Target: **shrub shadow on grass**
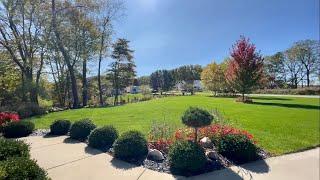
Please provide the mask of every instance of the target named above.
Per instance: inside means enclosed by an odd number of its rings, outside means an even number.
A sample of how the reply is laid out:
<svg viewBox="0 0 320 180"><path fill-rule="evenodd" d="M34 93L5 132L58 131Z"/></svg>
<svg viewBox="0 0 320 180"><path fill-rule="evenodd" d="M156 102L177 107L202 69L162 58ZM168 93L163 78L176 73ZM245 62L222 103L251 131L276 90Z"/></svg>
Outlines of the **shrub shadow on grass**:
<svg viewBox="0 0 320 180"><path fill-rule="evenodd" d="M275 106L281 107L292 108L308 109L310 109L319 110L320 108L320 106L312 105L295 104L290 104L278 103L274 103L258 102L253 102L251 103L246 103L249 104L260 105Z"/></svg>
<svg viewBox="0 0 320 180"><path fill-rule="evenodd" d="M123 161L115 158L114 157L111 161L112 166L118 169L121 169L126 170L131 169L139 166Z"/></svg>
<svg viewBox="0 0 320 180"><path fill-rule="evenodd" d="M85 152L91 155L97 155L103 153L103 152L97 149L92 148L88 146L85 147Z"/></svg>

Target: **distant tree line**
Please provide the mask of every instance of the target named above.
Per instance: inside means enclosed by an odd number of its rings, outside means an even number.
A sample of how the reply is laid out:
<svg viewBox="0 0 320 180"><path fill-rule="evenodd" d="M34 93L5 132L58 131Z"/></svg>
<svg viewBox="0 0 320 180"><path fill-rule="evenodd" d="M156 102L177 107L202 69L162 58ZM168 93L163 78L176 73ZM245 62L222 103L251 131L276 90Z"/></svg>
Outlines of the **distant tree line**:
<svg viewBox="0 0 320 180"><path fill-rule="evenodd" d="M138 79L139 84L146 85L150 85L151 89L153 90L161 93L167 91L173 90L177 84L178 83L180 83L182 87L185 92L190 92L192 95L194 92L194 81L199 80L201 75L202 69L203 68L199 65L186 65L170 70L158 70L154 72L149 76L143 76L139 78Z"/></svg>

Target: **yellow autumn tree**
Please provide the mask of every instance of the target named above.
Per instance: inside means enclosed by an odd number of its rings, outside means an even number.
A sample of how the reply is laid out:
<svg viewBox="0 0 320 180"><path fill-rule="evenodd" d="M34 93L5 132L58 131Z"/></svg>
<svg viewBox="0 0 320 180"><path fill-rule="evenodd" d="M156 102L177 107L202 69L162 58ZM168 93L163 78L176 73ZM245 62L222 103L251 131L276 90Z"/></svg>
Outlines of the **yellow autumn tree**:
<svg viewBox="0 0 320 180"><path fill-rule="evenodd" d="M211 91L215 93L213 94L216 96L218 92L223 92L226 84L224 73L224 68L220 65L214 62L212 63L207 65L203 70L201 74L201 80L206 89Z"/></svg>

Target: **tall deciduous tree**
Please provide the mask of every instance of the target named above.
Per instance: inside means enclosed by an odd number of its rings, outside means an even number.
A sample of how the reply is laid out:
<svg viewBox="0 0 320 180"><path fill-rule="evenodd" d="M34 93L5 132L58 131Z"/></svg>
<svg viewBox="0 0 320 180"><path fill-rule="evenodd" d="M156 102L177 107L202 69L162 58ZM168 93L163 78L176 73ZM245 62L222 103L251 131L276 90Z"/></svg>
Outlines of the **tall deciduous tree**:
<svg viewBox="0 0 320 180"><path fill-rule="evenodd" d="M308 88L310 85L310 74L315 71L316 71L316 67L317 61L319 62L320 55L319 54L320 52L319 47L320 49L319 43L318 41L312 40L304 40L295 43L291 50L295 57L296 58L300 61L302 65L304 70L303 70L306 76L307 84Z"/></svg>
<svg viewBox="0 0 320 180"><path fill-rule="evenodd" d="M43 39L45 20L44 12L46 9L46 5L44 1L38 0L2 0L0 6L0 46L6 50L10 54L10 58L20 69L22 77L21 77L24 93L23 92L24 102L28 100L34 103L38 104L38 91L40 76L42 71L44 59L44 52ZM26 95L29 95L28 99Z"/></svg>
<svg viewBox="0 0 320 180"><path fill-rule="evenodd" d="M225 88L226 80L225 82L224 72L223 68L218 64L214 62L212 63L207 65L203 70L201 74L201 80L204 86L209 90L214 92L214 95L217 95L217 92L223 92Z"/></svg>
<svg viewBox="0 0 320 180"><path fill-rule="evenodd" d="M249 39L244 38L246 37L241 37L236 43L233 47L231 53L231 61L229 62L226 74L226 78L232 85L236 90L242 94L242 99L244 102L244 93L250 93L259 83L263 74L263 59L260 54L256 52L256 48L254 44L250 43Z"/></svg>
<svg viewBox="0 0 320 180"><path fill-rule="evenodd" d="M114 105L117 105L118 101L118 97L120 93L120 90L131 84L132 84L133 80L135 76L135 64L133 60L133 53L134 51L129 48L129 41L125 39L119 39L112 45L113 49L111 57L115 60L114 61L110 63L108 72L108 76L112 82L113 87L114 91Z"/></svg>

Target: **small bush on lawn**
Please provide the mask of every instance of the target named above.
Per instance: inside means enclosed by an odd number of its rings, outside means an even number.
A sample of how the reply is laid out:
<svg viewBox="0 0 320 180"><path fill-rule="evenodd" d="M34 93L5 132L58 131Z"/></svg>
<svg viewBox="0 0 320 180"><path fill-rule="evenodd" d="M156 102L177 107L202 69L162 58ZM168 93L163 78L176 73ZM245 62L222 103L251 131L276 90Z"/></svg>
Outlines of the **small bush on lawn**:
<svg viewBox="0 0 320 180"><path fill-rule="evenodd" d="M45 108L39 106L39 105L32 103L25 103L27 104L23 104L18 107L16 111L17 111L17 112L21 118L25 118L33 116L45 114L46 111Z"/></svg>
<svg viewBox="0 0 320 180"><path fill-rule="evenodd" d="M72 139L76 139L82 141L86 140L91 131L97 127L95 125L91 120L87 119L83 119L83 120L78 121L74 123L71 127L70 132L70 136Z"/></svg>
<svg viewBox="0 0 320 180"><path fill-rule="evenodd" d="M8 139L0 138L0 161L6 160L7 159L11 157L24 157L28 158L30 156L29 153L29 146L22 141L18 140L12 140Z"/></svg>
<svg viewBox="0 0 320 180"><path fill-rule="evenodd" d="M236 163L243 163L251 161L258 159L257 147L255 146L254 142L245 135L243 134L227 134L229 135L222 136L219 142L218 143L218 150L220 154L233 161Z"/></svg>
<svg viewBox="0 0 320 180"><path fill-rule="evenodd" d="M67 134L70 128L71 124L72 123L68 120L55 120L50 126L50 134L55 135L63 135Z"/></svg>
<svg viewBox="0 0 320 180"><path fill-rule="evenodd" d="M22 179L29 180L45 180L49 179L45 170L39 167L36 163L36 161L23 157L16 157L14 158L10 158L5 161L1 161L0 164L1 169L2 173L2 179L7 180L24 180Z"/></svg>
<svg viewBox="0 0 320 180"><path fill-rule="evenodd" d="M26 120L24 121L14 122L10 122L5 125L2 130L4 137L9 138L15 138L24 137L30 135L33 131L35 127L34 123L30 121L26 121Z"/></svg>
<svg viewBox="0 0 320 180"><path fill-rule="evenodd" d="M118 133L116 129L112 126L103 126L105 127L98 128L92 131L88 138L89 146L95 148L99 149L104 151L110 148L114 142L118 137Z"/></svg>
<svg viewBox="0 0 320 180"><path fill-rule="evenodd" d="M205 154L204 150L201 146L196 143L189 141L177 141L170 147L169 152L169 161L171 170L175 173L185 175L191 175L195 173L200 172L201 170L205 165L207 160Z"/></svg>
<svg viewBox="0 0 320 180"><path fill-rule="evenodd" d="M142 133L141 133L137 131L129 131L124 133L116 140L116 141L114 145L114 153L115 157L116 157L123 160L131 162L138 161L146 157L148 153L148 151L147 142Z"/></svg>

